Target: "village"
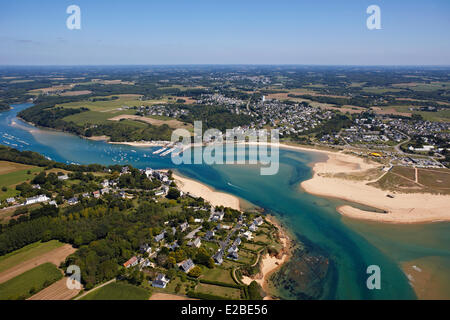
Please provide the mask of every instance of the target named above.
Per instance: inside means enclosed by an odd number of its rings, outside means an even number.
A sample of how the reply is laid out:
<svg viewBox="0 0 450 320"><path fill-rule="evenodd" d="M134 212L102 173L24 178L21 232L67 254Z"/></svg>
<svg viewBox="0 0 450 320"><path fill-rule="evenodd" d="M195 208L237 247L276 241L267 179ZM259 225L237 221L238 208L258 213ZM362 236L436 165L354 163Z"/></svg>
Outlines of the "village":
<svg viewBox="0 0 450 320"><path fill-rule="evenodd" d="M116 166L121 172L105 169L103 173L98 173L92 181L91 187L97 186L97 190L77 192L68 197L66 190L90 174L77 174L65 171L56 173L47 174L41 184L36 183L38 174L29 184L30 191L37 194L29 197L18 196L6 199L2 205L4 210L16 210L11 223L31 212L32 220L36 217L33 212L39 211L40 205L49 215L53 211L48 208L52 207L68 214L93 205L97 201L112 201L116 199L137 205L145 199L163 205L176 215L160 224L151 228L150 236L139 244L139 249L122 264L117 280L132 283L149 291L201 298L216 297L235 299L248 299L247 285L242 282L242 276L254 276L260 272L259 266L264 255L269 252L275 255L281 251L283 247L277 235L277 228L256 212L243 212L221 206L213 206L202 199L183 192L176 187L171 171L148 168L139 170L126 166ZM123 187L125 183L133 174L137 177L142 177L151 183L147 190L142 189L143 182L138 186ZM60 187L57 192L48 189L47 181L53 179ZM184 221L175 213L180 211L185 212ZM141 279L137 284L135 279Z"/></svg>

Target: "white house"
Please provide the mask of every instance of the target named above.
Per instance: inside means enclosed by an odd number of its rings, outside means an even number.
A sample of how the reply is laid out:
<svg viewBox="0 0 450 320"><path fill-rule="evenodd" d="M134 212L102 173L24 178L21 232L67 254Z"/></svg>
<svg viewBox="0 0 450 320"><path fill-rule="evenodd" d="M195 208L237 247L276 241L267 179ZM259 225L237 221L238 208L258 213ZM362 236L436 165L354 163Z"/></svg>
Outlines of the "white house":
<svg viewBox="0 0 450 320"><path fill-rule="evenodd" d="M150 178L153 174L153 169L149 168L146 168L144 172L146 174L147 178Z"/></svg>
<svg viewBox="0 0 450 320"><path fill-rule="evenodd" d="M243 235L247 240L251 240L253 239L252 232L248 231L247 231L243 233Z"/></svg>
<svg viewBox="0 0 450 320"><path fill-rule="evenodd" d="M163 274L158 274L155 280L152 281L152 286L155 287L161 288L165 288L167 284L168 284L170 280Z"/></svg>
<svg viewBox="0 0 450 320"><path fill-rule="evenodd" d="M26 203L24 204L28 205L43 202L50 200L46 195L39 195L34 197L28 198L26 199Z"/></svg>
<svg viewBox="0 0 450 320"><path fill-rule="evenodd" d="M196 239L188 243L188 245L192 246L193 247L199 248L201 245L201 241L200 237L197 237Z"/></svg>
<svg viewBox="0 0 450 320"><path fill-rule="evenodd" d="M255 219L254 220L254 224L256 224L257 226L261 226L259 225L263 224L264 221L262 217L260 216Z"/></svg>

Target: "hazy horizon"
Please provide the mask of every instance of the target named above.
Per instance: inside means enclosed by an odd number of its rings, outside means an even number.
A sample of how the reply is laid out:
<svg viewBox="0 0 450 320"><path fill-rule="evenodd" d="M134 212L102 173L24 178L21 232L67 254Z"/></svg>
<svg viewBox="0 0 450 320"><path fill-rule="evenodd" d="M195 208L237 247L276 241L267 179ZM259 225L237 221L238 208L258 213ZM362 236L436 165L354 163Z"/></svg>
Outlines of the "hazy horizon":
<svg viewBox="0 0 450 320"><path fill-rule="evenodd" d="M301 0L267 1L239 1L233 0L221 2L201 0L187 2L178 0L164 1L127 1L47 0L39 1L0 2L0 65L17 66L63 66L76 65L86 66L109 65L306 65L331 66L450 66L449 18L450 2L446 0L421 1L351 0L340 2L332 0L311 1ZM369 30L366 23L369 16L366 9L373 4L380 7L381 30ZM80 9L80 30L70 30L66 23L71 14L66 12L71 5L77 5Z"/></svg>

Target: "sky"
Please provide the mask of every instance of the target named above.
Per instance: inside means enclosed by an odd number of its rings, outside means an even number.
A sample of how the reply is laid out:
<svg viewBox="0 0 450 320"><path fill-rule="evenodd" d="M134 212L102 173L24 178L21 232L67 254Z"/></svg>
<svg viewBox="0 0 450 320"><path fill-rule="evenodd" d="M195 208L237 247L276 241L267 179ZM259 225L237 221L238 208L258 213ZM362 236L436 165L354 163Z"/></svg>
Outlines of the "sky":
<svg viewBox="0 0 450 320"><path fill-rule="evenodd" d="M0 1L0 65L89 65L226 64L302 64L325 65L450 65L450 0L444 0L276 0L269 1L263 0L120 0L16 0L12 1ZM369 16L366 11L370 5L379 5L381 13L381 30L369 30L365 22ZM68 30L66 20L71 15L65 12L69 5L79 5L81 12L81 30Z"/></svg>

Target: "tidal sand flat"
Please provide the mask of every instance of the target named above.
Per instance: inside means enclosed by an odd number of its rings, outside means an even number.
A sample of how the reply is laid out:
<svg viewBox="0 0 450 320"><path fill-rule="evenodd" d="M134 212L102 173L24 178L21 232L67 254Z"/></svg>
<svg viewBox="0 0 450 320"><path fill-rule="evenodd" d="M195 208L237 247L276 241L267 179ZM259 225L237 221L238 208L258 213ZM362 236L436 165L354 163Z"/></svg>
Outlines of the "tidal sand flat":
<svg viewBox="0 0 450 320"><path fill-rule="evenodd" d="M162 157L151 154L157 147L136 148L132 146L111 144L103 141L92 141L65 133L45 130L28 125L15 117L17 112L31 105L23 104L0 114L0 123L5 132L24 142L18 145L17 149L37 151L57 161L68 163L74 162L83 164L96 163L107 164L128 163L139 168L151 167L155 169L171 168L184 176L204 184L216 191L234 195L240 199L244 199L272 214L288 228L295 244L303 243L305 248L296 253L274 273L269 277L276 280L275 289L281 292L278 297L285 299L311 299L315 298L338 299L413 299L417 297L400 265L403 262L429 255L442 256L448 255L448 238L450 223L418 224L375 224L371 233L364 228L375 223L366 220L350 219L336 212L336 207L351 204L337 199L312 195L299 188L300 183L313 177L310 164L326 161L327 153L289 146L280 148L280 171L274 176L260 176L260 167L239 165L186 165L174 166L169 157ZM366 285L367 276L366 271L367 266L376 263L383 269L383 289L377 292L367 290ZM396 227L394 240L386 239L386 228ZM411 240L409 234L422 235ZM11 126L13 120L23 126ZM35 131L32 135L26 128L31 128ZM405 258L403 252L413 252ZM396 248L395 255L388 251ZM430 242L429 238L440 240ZM409 228L417 228L412 233Z"/></svg>
<svg viewBox="0 0 450 320"><path fill-rule="evenodd" d="M419 223L441 221L450 221L450 196L424 193L405 193L385 191L369 185L371 179L355 180L335 177L347 173L362 175L366 172L370 178L369 170L380 169L381 165L355 156L339 153L327 152L327 160L315 163L313 167L314 174L312 178L301 183L301 187L309 193L317 195L336 198L358 203L379 209L384 212L376 212L364 210L348 205L338 206L338 212L348 217L388 223Z"/></svg>

